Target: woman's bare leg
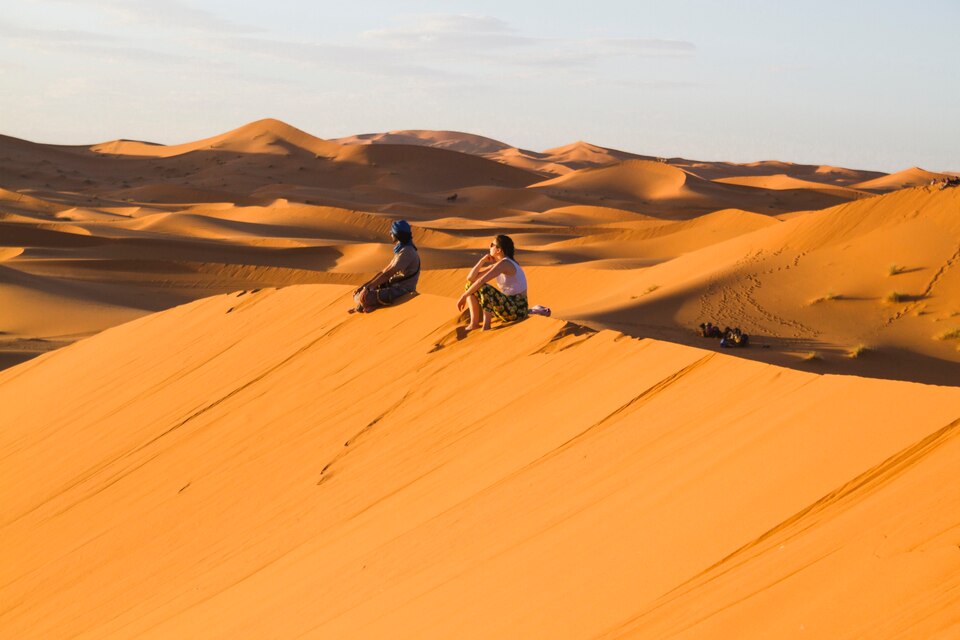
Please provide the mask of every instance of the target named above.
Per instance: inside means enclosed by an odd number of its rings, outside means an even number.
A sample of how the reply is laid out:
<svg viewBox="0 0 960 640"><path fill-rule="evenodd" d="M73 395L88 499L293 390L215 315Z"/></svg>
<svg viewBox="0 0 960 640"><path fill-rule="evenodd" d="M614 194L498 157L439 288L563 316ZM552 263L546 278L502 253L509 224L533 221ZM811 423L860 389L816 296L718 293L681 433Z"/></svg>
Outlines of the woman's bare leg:
<svg viewBox="0 0 960 640"><path fill-rule="evenodd" d="M473 330L480 327L480 306L478 298L474 295L467 296L467 301L470 314L470 321L467 330Z"/></svg>
<svg viewBox="0 0 960 640"><path fill-rule="evenodd" d="M486 331L491 329L491 322L492 314L484 308L483 313L483 323L482 330Z"/></svg>

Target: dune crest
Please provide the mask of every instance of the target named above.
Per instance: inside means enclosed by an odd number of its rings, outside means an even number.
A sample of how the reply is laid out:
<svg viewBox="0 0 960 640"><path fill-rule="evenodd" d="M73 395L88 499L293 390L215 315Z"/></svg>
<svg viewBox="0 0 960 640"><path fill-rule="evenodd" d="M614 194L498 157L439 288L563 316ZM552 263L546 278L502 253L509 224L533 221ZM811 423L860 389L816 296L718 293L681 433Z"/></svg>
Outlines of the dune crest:
<svg viewBox="0 0 960 640"><path fill-rule="evenodd" d="M604 166L632 159L653 160L653 158L625 152L596 145L581 140L570 144L546 150L542 154L545 161L563 165L573 169L578 169L593 166Z"/></svg>
<svg viewBox="0 0 960 640"><path fill-rule="evenodd" d="M322 140L279 120L268 118L247 124L222 134L194 142L169 146L145 142L122 140L113 141L90 146L91 150L98 153L166 158L202 150L215 150L276 155L287 155L292 152L308 152L326 156L335 154L340 146L334 142Z"/></svg>
<svg viewBox="0 0 960 640"><path fill-rule="evenodd" d="M908 169L853 185L856 188L861 189L885 191L928 185L931 181L949 178L949 174L929 172L918 167L913 167Z"/></svg>
<svg viewBox="0 0 960 640"><path fill-rule="evenodd" d="M341 144L400 144L422 146L428 146L477 155L493 154L502 151L514 149L505 143L489 138L473 134L455 131L413 130L399 130L382 133L374 133L357 135L331 140Z"/></svg>

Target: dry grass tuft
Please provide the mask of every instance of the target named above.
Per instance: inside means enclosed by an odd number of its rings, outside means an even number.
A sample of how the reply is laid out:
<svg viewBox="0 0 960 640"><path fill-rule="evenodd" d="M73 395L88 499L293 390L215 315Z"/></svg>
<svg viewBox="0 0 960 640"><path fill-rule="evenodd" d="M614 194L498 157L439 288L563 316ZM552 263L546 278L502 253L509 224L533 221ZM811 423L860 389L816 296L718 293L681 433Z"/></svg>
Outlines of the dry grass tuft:
<svg viewBox="0 0 960 640"><path fill-rule="evenodd" d="M937 336L937 340L953 340L960 339L960 328L957 328L943 332Z"/></svg>
<svg viewBox="0 0 960 640"><path fill-rule="evenodd" d="M895 264L891 264L888 268L888 275L893 276L897 275L905 271L905 267Z"/></svg>
<svg viewBox="0 0 960 640"><path fill-rule="evenodd" d="M660 288L660 285L651 285L645 290L639 294L630 296L630 299L634 300L652 293Z"/></svg>
<svg viewBox="0 0 960 640"><path fill-rule="evenodd" d="M905 301L908 299L908 295L895 291L888 294L884 299L885 302L892 304L900 303Z"/></svg>
<svg viewBox="0 0 960 640"><path fill-rule="evenodd" d="M847 351L847 357L855 359L860 357L866 354L870 350L867 346L861 343L854 346Z"/></svg>
<svg viewBox="0 0 960 640"><path fill-rule="evenodd" d="M825 296L818 297L810 302L811 306L812 305L828 301L832 301L842 299L842 297L840 294L836 294L832 292L828 292Z"/></svg>
<svg viewBox="0 0 960 640"><path fill-rule="evenodd" d="M809 351L801 354L802 360L806 362L811 362L820 361L823 359L821 354L817 351Z"/></svg>

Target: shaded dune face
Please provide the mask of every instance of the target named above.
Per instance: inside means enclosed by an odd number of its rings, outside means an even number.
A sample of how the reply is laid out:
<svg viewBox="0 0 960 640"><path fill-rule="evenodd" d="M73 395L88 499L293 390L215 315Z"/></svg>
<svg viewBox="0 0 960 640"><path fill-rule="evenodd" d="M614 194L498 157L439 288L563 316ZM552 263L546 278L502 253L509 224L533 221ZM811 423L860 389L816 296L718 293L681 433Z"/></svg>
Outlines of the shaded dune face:
<svg viewBox="0 0 960 640"><path fill-rule="evenodd" d="M121 140L89 146L46 145L0 137L0 249L4 265L22 284L0 283L0 295L10 301L36 290L32 304L11 305L0 320L0 365L8 366L136 316L206 296L240 289L306 283L363 283L390 259L389 224L398 217L411 221L424 261L421 290L455 298L465 273L497 232L516 239L522 263L536 274L531 294L566 319L602 328L703 346L691 329L703 321L741 327L764 345L741 355L809 370L949 383L957 362L954 250L956 231L949 216L955 191L927 186L940 175L915 168L889 175L856 169L775 161L741 164L643 156L581 141L543 151L520 149L492 139L460 132L411 130L327 140L269 118L199 141L170 145ZM56 300L47 314L38 300Z"/></svg>

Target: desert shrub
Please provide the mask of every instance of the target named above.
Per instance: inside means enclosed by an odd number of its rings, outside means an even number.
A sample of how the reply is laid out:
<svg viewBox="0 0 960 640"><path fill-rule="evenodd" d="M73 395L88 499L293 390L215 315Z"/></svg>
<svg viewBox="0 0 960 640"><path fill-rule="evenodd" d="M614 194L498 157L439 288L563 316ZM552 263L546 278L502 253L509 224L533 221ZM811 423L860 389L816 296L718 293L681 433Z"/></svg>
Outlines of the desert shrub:
<svg viewBox="0 0 960 640"><path fill-rule="evenodd" d="M847 356L850 358L858 358L862 356L869 350L867 346L861 343L854 346L850 348L847 352Z"/></svg>
<svg viewBox="0 0 960 640"><path fill-rule="evenodd" d="M960 339L960 328L955 328L950 330L943 332L936 337L940 340L953 340Z"/></svg>
<svg viewBox="0 0 960 640"><path fill-rule="evenodd" d="M828 301L832 301L841 299L843 297L839 294L836 294L832 292L828 292L826 295L813 299L810 304L816 304Z"/></svg>

